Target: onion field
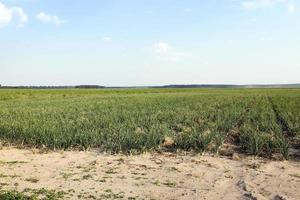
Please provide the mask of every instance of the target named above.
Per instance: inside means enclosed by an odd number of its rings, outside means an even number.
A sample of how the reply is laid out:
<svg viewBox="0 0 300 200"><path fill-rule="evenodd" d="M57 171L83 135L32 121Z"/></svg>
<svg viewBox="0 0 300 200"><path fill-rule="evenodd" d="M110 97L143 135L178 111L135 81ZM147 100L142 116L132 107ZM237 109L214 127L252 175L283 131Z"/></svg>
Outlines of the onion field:
<svg viewBox="0 0 300 200"><path fill-rule="evenodd" d="M224 144L233 144L246 154L257 155L271 155L278 152L288 159L291 148L299 146L300 142L300 89L63 89L59 90L5 89L0 89L0 140L3 145L15 145L21 147L31 147L53 149L85 149L96 148L107 152L116 153L120 152L124 153L139 152L150 150L209 152L218 153Z"/></svg>

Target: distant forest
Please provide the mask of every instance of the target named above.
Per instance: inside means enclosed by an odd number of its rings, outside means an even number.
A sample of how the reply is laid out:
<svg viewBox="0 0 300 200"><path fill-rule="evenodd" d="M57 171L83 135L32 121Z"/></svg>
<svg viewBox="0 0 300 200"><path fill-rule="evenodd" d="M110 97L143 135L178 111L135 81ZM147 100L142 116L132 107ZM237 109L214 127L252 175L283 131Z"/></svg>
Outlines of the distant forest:
<svg viewBox="0 0 300 200"><path fill-rule="evenodd" d="M5 89L5 88L10 89L66 89L70 88L85 89L102 89L106 88L108 89L129 88L300 88L300 84L266 84L246 85L237 85L217 84L196 84L178 85L174 85L154 86L133 87L129 87L123 86L125 87L108 87L97 85L86 85L66 86L4 86L0 84L0 88Z"/></svg>

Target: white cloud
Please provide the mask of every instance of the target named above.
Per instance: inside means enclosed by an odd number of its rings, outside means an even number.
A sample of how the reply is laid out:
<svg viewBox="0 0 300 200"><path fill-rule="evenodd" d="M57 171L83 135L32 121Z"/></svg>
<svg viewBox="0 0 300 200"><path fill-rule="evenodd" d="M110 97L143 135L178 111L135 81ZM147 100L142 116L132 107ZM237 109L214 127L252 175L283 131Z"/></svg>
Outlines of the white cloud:
<svg viewBox="0 0 300 200"><path fill-rule="evenodd" d="M179 52L173 49L170 44L166 42L161 41L159 42L154 43L153 48L154 46L154 52L159 55L161 59L171 62L176 62L188 57L191 57L191 54L183 52Z"/></svg>
<svg viewBox="0 0 300 200"><path fill-rule="evenodd" d="M171 48L170 45L166 42L159 41L161 42L157 42L153 45L155 49L155 52L161 54L165 54L169 51L170 51Z"/></svg>
<svg viewBox="0 0 300 200"><path fill-rule="evenodd" d="M185 59L192 56L190 55L192 54L181 52L172 52L166 59L171 62L177 62L181 60Z"/></svg>
<svg viewBox="0 0 300 200"><path fill-rule="evenodd" d="M296 9L295 5L292 3L288 5L288 12L292 14L295 13Z"/></svg>
<svg viewBox="0 0 300 200"><path fill-rule="evenodd" d="M113 39L107 36L103 36L105 37L102 37L102 41L105 42L111 42L112 40Z"/></svg>
<svg viewBox="0 0 300 200"><path fill-rule="evenodd" d="M12 22L14 17L18 18L17 28L21 28L24 27L25 23L28 21L28 17L25 12L24 12L22 8L18 7L10 7L12 8L7 7L3 4L0 1L0 28L5 26Z"/></svg>
<svg viewBox="0 0 300 200"><path fill-rule="evenodd" d="M40 12L40 13L36 15L36 18L40 21L44 23L52 23L56 25L60 25L64 23L65 21L60 19L58 16L52 15L47 14L43 12Z"/></svg>
<svg viewBox="0 0 300 200"><path fill-rule="evenodd" d="M21 28L25 26L23 25L28 21L28 17L24 12L22 8L16 7L12 9L14 10L13 11L19 16L20 20L18 26L17 24L17 28Z"/></svg>
<svg viewBox="0 0 300 200"><path fill-rule="evenodd" d="M289 0L243 0L241 3L242 8L246 10L254 10L266 8L270 8L276 5L282 5L286 7L288 12L290 13L294 13L295 11L295 5Z"/></svg>
<svg viewBox="0 0 300 200"><path fill-rule="evenodd" d="M6 7L0 2L0 27L5 25L9 23L10 23L10 22L12 19L12 14L10 9Z"/></svg>

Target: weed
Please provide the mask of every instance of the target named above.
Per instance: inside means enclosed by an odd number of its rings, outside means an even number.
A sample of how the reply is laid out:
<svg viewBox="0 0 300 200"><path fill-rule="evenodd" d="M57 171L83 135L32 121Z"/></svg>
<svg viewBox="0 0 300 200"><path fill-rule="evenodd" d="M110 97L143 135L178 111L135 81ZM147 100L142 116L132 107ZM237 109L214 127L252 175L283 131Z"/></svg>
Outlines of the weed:
<svg viewBox="0 0 300 200"><path fill-rule="evenodd" d="M32 183L36 183L40 180L38 178L32 177L28 177L30 178L27 178L24 180Z"/></svg>

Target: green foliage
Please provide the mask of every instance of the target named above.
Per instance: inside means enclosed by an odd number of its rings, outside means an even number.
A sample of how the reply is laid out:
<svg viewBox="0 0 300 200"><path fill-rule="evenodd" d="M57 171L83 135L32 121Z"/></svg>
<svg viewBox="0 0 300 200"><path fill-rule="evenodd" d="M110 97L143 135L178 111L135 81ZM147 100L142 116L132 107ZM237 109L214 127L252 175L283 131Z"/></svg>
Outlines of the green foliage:
<svg viewBox="0 0 300 200"><path fill-rule="evenodd" d="M204 151L210 151L217 152L230 135L230 129L237 128L239 134L234 136L246 152L255 155L271 154L277 150L287 157L291 139L300 138L299 129L300 119L299 115L300 89L213 89L136 89L110 90L106 89L96 90L89 89L83 90L74 89L62 90L9 90L1 89L0 94L0 139L4 142L35 147L45 147L51 149L65 149L76 148L80 149L97 148L113 153L118 152L126 153L160 149L165 137L171 137L174 141L173 150ZM288 125L288 136L284 132ZM280 123L284 119L284 124Z"/></svg>
<svg viewBox="0 0 300 200"><path fill-rule="evenodd" d="M14 191L10 191L0 190L0 199L3 200L58 200L63 198L64 196L64 192L59 191L59 192L54 191L56 190L48 190L43 188L41 189L26 189L22 192Z"/></svg>
<svg viewBox="0 0 300 200"><path fill-rule="evenodd" d="M28 196L24 195L21 193L20 193L13 191L1 191L0 194L0 199L5 200L35 200L35 198Z"/></svg>

